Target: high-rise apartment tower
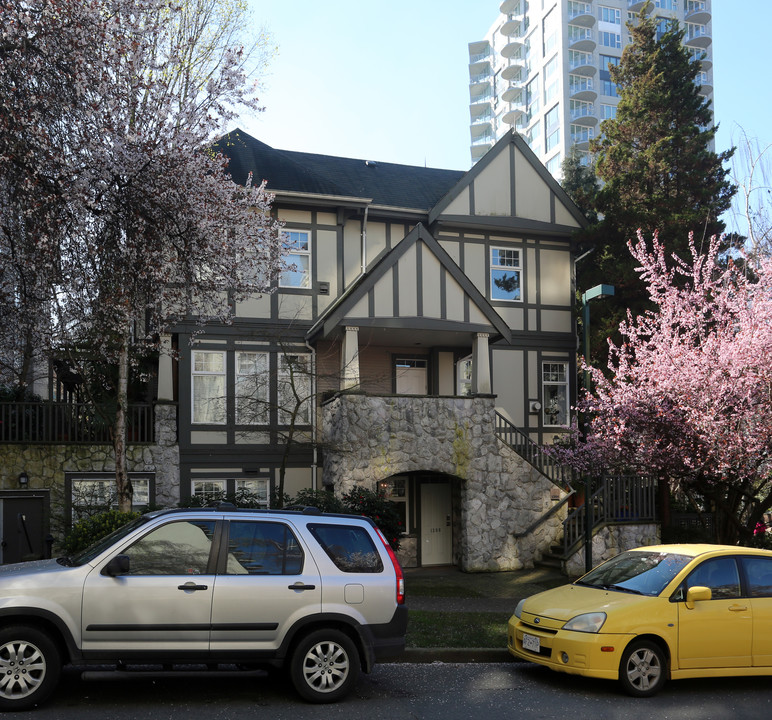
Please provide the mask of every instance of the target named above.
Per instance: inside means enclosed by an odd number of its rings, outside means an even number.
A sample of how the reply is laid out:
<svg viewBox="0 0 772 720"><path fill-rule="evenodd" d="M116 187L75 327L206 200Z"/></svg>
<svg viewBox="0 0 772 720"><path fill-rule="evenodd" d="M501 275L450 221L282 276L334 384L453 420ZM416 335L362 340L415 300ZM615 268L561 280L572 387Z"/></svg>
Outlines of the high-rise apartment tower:
<svg viewBox="0 0 772 720"><path fill-rule="evenodd" d="M514 126L554 177L559 178L563 159L572 146L585 154L603 119L615 116L618 97L607 67L620 61L623 49L631 40L625 23L636 17L646 3L642 0L504 0L500 5L500 13L483 40L469 43L471 159L474 164L504 134ZM657 17L659 32L664 32L669 21L674 18L686 29L684 44L700 67L698 79L703 94L712 99L711 0L650 0L650 13Z"/></svg>

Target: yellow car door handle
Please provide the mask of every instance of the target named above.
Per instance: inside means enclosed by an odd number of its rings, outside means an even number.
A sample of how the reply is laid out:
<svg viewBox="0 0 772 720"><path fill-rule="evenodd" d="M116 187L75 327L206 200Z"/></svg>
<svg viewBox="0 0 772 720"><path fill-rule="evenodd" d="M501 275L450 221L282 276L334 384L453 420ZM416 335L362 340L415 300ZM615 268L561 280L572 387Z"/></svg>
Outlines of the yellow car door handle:
<svg viewBox="0 0 772 720"><path fill-rule="evenodd" d="M733 605L728 608L728 610L734 612L740 612L748 610L747 606L737 605Z"/></svg>

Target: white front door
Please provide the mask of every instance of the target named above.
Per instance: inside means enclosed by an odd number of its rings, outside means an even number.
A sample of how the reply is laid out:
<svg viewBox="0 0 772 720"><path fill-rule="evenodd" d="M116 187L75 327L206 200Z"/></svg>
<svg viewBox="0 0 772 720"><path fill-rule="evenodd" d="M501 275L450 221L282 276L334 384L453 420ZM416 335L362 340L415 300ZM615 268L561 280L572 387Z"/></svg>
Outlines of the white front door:
<svg viewBox="0 0 772 720"><path fill-rule="evenodd" d="M451 564L452 560L451 490L449 483L423 483L421 487L421 562L422 566L431 565Z"/></svg>

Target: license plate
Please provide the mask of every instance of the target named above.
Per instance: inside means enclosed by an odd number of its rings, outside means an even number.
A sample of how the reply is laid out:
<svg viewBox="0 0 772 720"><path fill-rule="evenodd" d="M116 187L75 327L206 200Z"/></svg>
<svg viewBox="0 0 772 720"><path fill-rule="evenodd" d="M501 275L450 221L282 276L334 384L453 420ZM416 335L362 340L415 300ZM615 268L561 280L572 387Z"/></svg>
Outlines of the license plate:
<svg viewBox="0 0 772 720"><path fill-rule="evenodd" d="M540 653L540 638L529 634L523 634L522 643L523 648L536 653Z"/></svg>

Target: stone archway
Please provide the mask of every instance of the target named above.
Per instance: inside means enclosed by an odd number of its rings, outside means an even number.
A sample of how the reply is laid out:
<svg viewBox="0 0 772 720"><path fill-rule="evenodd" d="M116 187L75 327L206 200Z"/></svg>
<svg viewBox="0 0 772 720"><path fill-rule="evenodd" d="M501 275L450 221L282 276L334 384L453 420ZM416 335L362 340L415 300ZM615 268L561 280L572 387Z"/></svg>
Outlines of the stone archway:
<svg viewBox="0 0 772 720"><path fill-rule="evenodd" d="M549 480L496 438L494 398L490 396L462 397L370 396L361 394L339 394L323 404L323 427L324 453L323 482L342 494L358 486L375 489L378 482L395 475L431 472L459 478L457 558L462 569L470 571L512 570L532 565L536 555L546 550L563 531L558 517L544 523L537 522L551 506Z"/></svg>

